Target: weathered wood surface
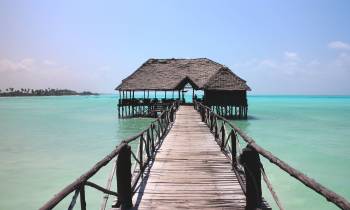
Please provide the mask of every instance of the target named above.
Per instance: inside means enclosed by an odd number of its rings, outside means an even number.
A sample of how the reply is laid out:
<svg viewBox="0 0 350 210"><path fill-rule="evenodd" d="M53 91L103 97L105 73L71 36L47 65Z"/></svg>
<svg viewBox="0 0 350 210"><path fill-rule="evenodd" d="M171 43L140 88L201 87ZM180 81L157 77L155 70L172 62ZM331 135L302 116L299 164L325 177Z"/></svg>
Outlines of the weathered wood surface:
<svg viewBox="0 0 350 210"><path fill-rule="evenodd" d="M182 105L177 113L177 118L169 134L165 139L163 144L160 148L153 164L149 172L144 178L142 185L134 197L134 201L135 209L177 209L181 208L194 209L244 209L246 203L245 196L237 179L231 168L230 162L226 158L215 141L207 126L201 121L200 116L192 107Z"/></svg>

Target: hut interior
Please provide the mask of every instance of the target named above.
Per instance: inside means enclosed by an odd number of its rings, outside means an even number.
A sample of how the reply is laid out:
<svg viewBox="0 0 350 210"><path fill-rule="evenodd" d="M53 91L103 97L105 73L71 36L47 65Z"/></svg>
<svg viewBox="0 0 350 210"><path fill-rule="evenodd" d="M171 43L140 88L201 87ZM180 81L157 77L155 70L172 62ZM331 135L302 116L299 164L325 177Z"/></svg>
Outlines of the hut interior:
<svg viewBox="0 0 350 210"><path fill-rule="evenodd" d="M206 58L198 58L196 59L149 59L144 63L133 73L122 81L122 83L115 89L119 92L118 111L119 118L140 117L155 117L165 109L167 109L175 100L179 100L182 105L192 105L194 100L202 101L206 105L221 115L228 118L241 119L246 119L248 115L247 91L251 91L245 80L233 73L230 69L223 65Z"/></svg>

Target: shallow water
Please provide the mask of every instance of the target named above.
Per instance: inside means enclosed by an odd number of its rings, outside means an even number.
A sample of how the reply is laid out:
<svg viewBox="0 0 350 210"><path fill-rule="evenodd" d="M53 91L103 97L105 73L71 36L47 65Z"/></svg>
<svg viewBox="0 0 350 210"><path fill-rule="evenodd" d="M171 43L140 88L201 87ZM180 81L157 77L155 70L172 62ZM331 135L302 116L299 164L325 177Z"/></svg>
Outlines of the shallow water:
<svg viewBox="0 0 350 210"><path fill-rule="evenodd" d="M116 109L116 95L102 95L100 96L28 97L0 98L0 209L36 209L66 185L73 181L95 163L106 155L123 139L134 134L147 126L152 119L138 119L118 120ZM261 145L279 157L350 200L350 169L349 165L350 157L350 97L271 96L252 96L248 98L250 120L235 122ZM264 161L266 171L280 198L286 209L336 209L333 205L287 175L283 174L279 169ZM92 189L87 189L87 204L90 209L99 207L102 195ZM92 180L100 185L104 185L110 168L107 167ZM71 195L56 209L66 209ZM272 203L265 189L265 197Z"/></svg>

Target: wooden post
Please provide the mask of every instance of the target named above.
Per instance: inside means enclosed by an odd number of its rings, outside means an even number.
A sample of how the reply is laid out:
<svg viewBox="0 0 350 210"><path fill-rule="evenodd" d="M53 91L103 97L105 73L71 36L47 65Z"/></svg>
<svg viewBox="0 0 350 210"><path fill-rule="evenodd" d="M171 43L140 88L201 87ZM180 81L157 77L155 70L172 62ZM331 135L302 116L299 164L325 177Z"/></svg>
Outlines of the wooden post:
<svg viewBox="0 0 350 210"><path fill-rule="evenodd" d="M135 113L135 108L134 101L132 101L132 106L131 104L132 110L132 117L134 117Z"/></svg>
<svg viewBox="0 0 350 210"><path fill-rule="evenodd" d="M239 109L239 119L242 119L242 113L243 109L242 111L242 106L240 106Z"/></svg>
<svg viewBox="0 0 350 210"><path fill-rule="evenodd" d="M121 100L119 97L118 108L118 118L120 118L121 114L120 116L121 106Z"/></svg>
<svg viewBox="0 0 350 210"><path fill-rule="evenodd" d="M184 104L185 102L184 91L182 91L182 100Z"/></svg>
<svg viewBox="0 0 350 210"><path fill-rule="evenodd" d="M158 122L159 122L160 130L160 135L161 133L160 137L162 137L164 133L163 121L164 117L163 119L164 116L165 115L161 116Z"/></svg>
<svg viewBox="0 0 350 210"><path fill-rule="evenodd" d="M131 182L132 178L131 171L131 148L129 145L125 145L120 151L119 155L118 155L116 171L117 177L117 188L119 197L118 198L118 204L122 205L121 206L121 209L127 209L132 207L133 206L132 201L132 197Z"/></svg>
<svg viewBox="0 0 350 210"><path fill-rule="evenodd" d="M192 87L193 92L192 90L192 104L194 100L194 89Z"/></svg>
<svg viewBox="0 0 350 210"><path fill-rule="evenodd" d="M259 155L256 150L249 146L247 146L243 151L242 156L241 154L240 161L241 163L244 167L246 182L246 210L254 210L260 207L261 207L262 200L261 179L260 160Z"/></svg>
<svg viewBox="0 0 350 210"><path fill-rule="evenodd" d="M209 124L209 110L207 109L205 109L205 117L206 115L205 122L207 124Z"/></svg>
<svg viewBox="0 0 350 210"><path fill-rule="evenodd" d="M81 210L86 210L86 206L85 193L85 187L83 184L80 188L80 202Z"/></svg>
<svg viewBox="0 0 350 210"><path fill-rule="evenodd" d="M144 144L143 139L143 135L141 135L139 145L139 153L140 169L141 173L143 170L143 149L144 145L142 144Z"/></svg>
<svg viewBox="0 0 350 210"><path fill-rule="evenodd" d="M170 114L170 122L174 122L174 115L175 111L173 107L171 107Z"/></svg>
<svg viewBox="0 0 350 210"><path fill-rule="evenodd" d="M214 126L214 114L211 113L210 116L210 130L212 133Z"/></svg>
<svg viewBox="0 0 350 210"><path fill-rule="evenodd" d="M155 126L153 123L151 126L151 143L152 151L155 152L154 136L154 132Z"/></svg>
<svg viewBox="0 0 350 210"><path fill-rule="evenodd" d="M150 159L151 155L150 150L150 142L148 137L149 137L148 133L148 129L146 135L146 140L145 140L144 135L143 133L142 135L142 139L143 141L144 139L146 143L145 142L145 147L147 158L148 159Z"/></svg>
<svg viewBox="0 0 350 210"><path fill-rule="evenodd" d="M204 107L200 107L200 109L201 121L204 122L205 120L205 112Z"/></svg>
<svg viewBox="0 0 350 210"><path fill-rule="evenodd" d="M147 145L149 149L150 157L152 156L154 152L151 141L150 131L148 128L147 133Z"/></svg>
<svg viewBox="0 0 350 210"><path fill-rule="evenodd" d="M158 127L157 125L158 131L155 133L157 133L158 141L158 143L161 137L161 126L159 120L157 120Z"/></svg>
<svg viewBox="0 0 350 210"><path fill-rule="evenodd" d="M232 149L231 153L232 163L232 167L235 168L237 164L237 161L236 156L237 150L236 146L237 142L236 136L234 131L232 128L231 133L231 151Z"/></svg>
<svg viewBox="0 0 350 210"><path fill-rule="evenodd" d="M226 136L225 133L226 135L225 131L226 133L225 128L225 122L223 122L221 128L221 137L222 141L221 139L221 145L220 146L222 151L224 150L225 144L225 140Z"/></svg>

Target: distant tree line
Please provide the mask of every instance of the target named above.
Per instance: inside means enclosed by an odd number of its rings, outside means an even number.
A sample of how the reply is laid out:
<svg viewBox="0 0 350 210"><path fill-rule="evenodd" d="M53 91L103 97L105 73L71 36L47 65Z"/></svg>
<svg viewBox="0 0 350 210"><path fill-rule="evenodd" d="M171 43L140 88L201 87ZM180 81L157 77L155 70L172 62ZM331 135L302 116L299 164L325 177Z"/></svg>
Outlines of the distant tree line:
<svg viewBox="0 0 350 210"><path fill-rule="evenodd" d="M44 89L37 89L23 88L19 89L11 88L6 88L5 90L1 90L0 88L0 97L22 96L55 96L74 95L98 95L97 93L93 93L88 91L78 92L72 90L66 89L50 89L52 88Z"/></svg>

